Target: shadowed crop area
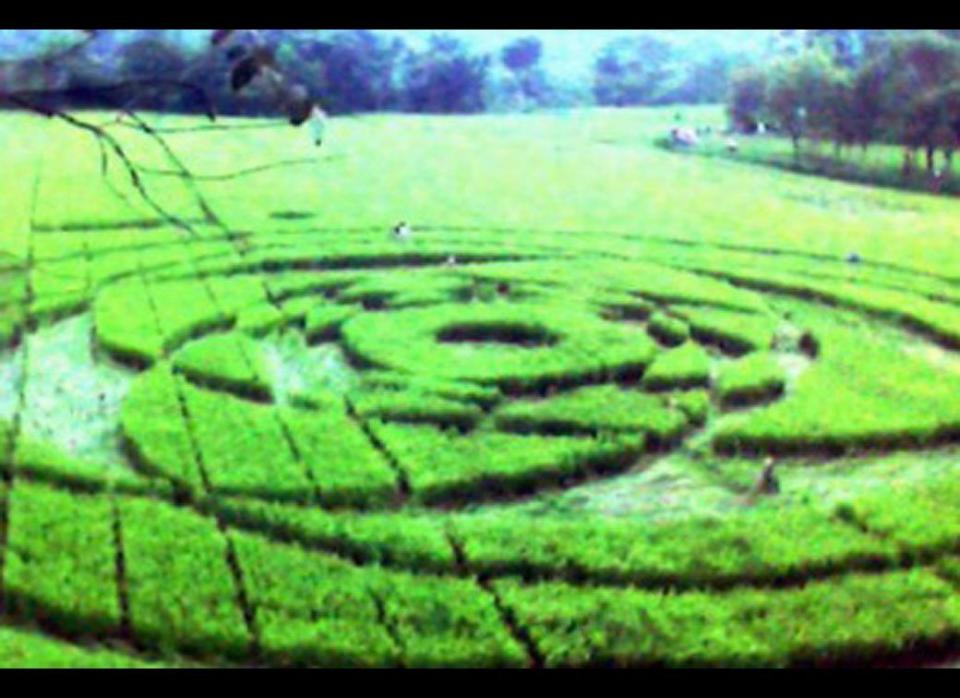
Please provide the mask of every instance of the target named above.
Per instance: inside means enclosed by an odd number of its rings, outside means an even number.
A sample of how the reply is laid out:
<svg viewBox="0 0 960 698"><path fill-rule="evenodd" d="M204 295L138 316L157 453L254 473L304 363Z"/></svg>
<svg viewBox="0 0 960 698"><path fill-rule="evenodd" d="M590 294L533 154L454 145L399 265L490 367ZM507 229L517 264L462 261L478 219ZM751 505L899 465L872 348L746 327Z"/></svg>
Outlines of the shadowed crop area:
<svg viewBox="0 0 960 698"><path fill-rule="evenodd" d="M322 157L307 165L258 168L302 153L302 133L284 128L201 132L172 129L167 138L198 178L150 178L153 196L190 223L188 231L157 217L119 177L108 186L100 172L97 141L68 125L23 114L0 114L2 216L0 230L0 666L541 667L853 666L950 661L960 641L960 203L951 199L829 181L722 158L692 157L656 146L677 111L652 108L448 117L386 115L332 118ZM160 158L154 142L118 128L117 137L144 164ZM146 115L155 126L191 126L198 117ZM720 108L689 108L687 119L720 124ZM214 176L248 168L244 177Z"/></svg>

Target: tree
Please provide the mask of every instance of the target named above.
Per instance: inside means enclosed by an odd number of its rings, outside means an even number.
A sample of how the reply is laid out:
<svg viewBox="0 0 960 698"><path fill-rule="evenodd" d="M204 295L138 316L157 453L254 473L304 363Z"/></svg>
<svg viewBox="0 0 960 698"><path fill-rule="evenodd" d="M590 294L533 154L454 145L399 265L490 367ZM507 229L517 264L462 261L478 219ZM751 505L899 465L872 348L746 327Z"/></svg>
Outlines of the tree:
<svg viewBox="0 0 960 698"><path fill-rule="evenodd" d="M763 70L753 67L747 67L737 71L731 76L728 106L728 111L734 130L750 133L755 132L766 102L767 76Z"/></svg>
<svg viewBox="0 0 960 698"><path fill-rule="evenodd" d="M511 78L508 89L514 102L524 106L528 104L544 104L549 98L549 86L544 72L539 64L542 54L542 43L536 37L524 37L509 44L501 51L501 61L509 72Z"/></svg>
<svg viewBox="0 0 960 698"><path fill-rule="evenodd" d="M507 68L516 73L528 70L536 66L542 55L542 43L537 37L524 37L509 44L501 51L501 60Z"/></svg>
<svg viewBox="0 0 960 698"><path fill-rule="evenodd" d="M595 64L594 73L594 94L598 105L623 106L658 103L666 82L671 75L673 54L670 44L653 36L645 35L637 37L627 37L616 39L605 46Z"/></svg>
<svg viewBox="0 0 960 698"><path fill-rule="evenodd" d="M831 133L837 119L831 103L837 92L838 77L832 67L831 59L823 51L809 50L795 57L782 59L771 70L767 102L769 110L779 124L789 135L793 144L795 157L799 157L800 140L805 136L821 137Z"/></svg>
<svg viewBox="0 0 960 698"><path fill-rule="evenodd" d="M490 61L488 56L470 56L463 42L453 37L442 35L433 35L427 51L412 53L407 57L403 79L406 106L415 112L442 113L469 113L482 111L484 107L484 91Z"/></svg>
<svg viewBox="0 0 960 698"><path fill-rule="evenodd" d="M927 171L933 173L935 151L942 147L950 147L950 113L941 103L942 87L955 81L960 74L960 43L937 32L914 32L893 36L876 59L879 71L886 75L882 95L884 128L894 140L904 145L904 172L910 171L914 152L922 147L925 151Z"/></svg>
<svg viewBox="0 0 960 698"><path fill-rule="evenodd" d="M849 122L854 141L865 151L870 143L881 138L884 119L884 93L887 76L886 66L880 61L873 59L864 64L853 76L850 94Z"/></svg>
<svg viewBox="0 0 960 698"><path fill-rule="evenodd" d="M150 76L156 80L173 81L179 80L187 66L187 60L178 48L169 43L160 35L150 33L120 47L117 58L120 78L128 81ZM175 107L176 101L182 96L163 89L152 89L146 86L134 95L137 108L163 110Z"/></svg>

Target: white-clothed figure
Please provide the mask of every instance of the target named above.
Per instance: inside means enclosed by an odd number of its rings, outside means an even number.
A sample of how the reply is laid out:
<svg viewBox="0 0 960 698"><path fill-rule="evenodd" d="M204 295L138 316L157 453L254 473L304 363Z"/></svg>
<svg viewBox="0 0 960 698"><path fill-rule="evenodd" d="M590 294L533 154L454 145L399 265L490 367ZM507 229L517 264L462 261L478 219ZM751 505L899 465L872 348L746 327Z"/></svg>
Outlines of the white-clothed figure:
<svg viewBox="0 0 960 698"><path fill-rule="evenodd" d="M412 236L412 228L404 221L393 227L392 236L396 239L402 241L409 240Z"/></svg>
<svg viewBox="0 0 960 698"><path fill-rule="evenodd" d="M317 147L321 146L325 137L327 116L323 109L316 105L312 109L309 121L309 125L312 139Z"/></svg>

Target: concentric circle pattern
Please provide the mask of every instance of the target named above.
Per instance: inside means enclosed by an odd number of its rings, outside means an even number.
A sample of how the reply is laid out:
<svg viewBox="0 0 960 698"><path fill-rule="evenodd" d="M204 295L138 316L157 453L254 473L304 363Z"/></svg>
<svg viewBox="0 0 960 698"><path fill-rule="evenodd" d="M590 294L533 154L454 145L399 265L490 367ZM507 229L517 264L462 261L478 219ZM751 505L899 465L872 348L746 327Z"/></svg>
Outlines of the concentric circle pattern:
<svg viewBox="0 0 960 698"><path fill-rule="evenodd" d="M219 665L408 667L771 666L874 663L950 650L960 633L960 485L953 446L960 438L960 283L945 276L865 260L854 269L840 257L620 232L423 224L409 241L391 240L388 225L322 228L278 208L255 233L227 224L186 231L64 221L30 227L27 262L0 269L0 466L0 646L21 646L43 665Z"/></svg>

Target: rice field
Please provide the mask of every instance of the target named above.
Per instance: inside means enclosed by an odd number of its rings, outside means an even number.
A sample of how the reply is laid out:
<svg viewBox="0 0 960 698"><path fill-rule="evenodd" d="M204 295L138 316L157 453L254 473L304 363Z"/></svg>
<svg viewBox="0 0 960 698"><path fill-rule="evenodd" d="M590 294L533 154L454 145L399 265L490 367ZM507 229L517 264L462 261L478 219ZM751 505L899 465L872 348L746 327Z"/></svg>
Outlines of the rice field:
<svg viewBox="0 0 960 698"><path fill-rule="evenodd" d="M752 164L666 152L655 143L674 121L674 108L465 117L379 116L333 119L322 151L295 129L265 121L257 129L198 131L187 117L149 116L175 150L196 178L177 177L159 144L131 128L110 127L142 168L150 195L175 221L146 204L116 162L103 174L98 144L87 133L20 113L0 115L2 217L0 227L0 666L71 667L754 667L926 665L957 661L960 616L960 201L828 181ZM686 123L722 124L720 108L684 109ZM777 494L760 493L754 483L767 463L775 464ZM402 221L413 231L400 239L390 231Z"/></svg>

